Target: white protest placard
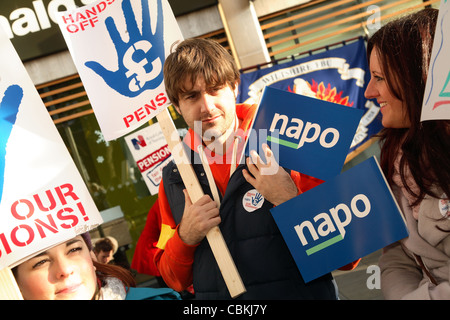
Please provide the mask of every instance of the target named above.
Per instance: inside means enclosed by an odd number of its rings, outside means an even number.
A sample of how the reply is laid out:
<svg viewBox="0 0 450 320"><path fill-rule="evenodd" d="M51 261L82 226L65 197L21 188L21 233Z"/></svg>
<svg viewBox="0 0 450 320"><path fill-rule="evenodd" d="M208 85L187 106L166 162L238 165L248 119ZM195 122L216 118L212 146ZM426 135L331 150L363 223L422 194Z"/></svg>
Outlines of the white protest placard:
<svg viewBox="0 0 450 320"><path fill-rule="evenodd" d="M101 224L102 220L93 200L49 114L10 41L1 29L0 32L0 187L0 270L17 264L24 259L54 245L68 240Z"/></svg>
<svg viewBox="0 0 450 320"><path fill-rule="evenodd" d="M167 1L100 0L79 8L61 13L58 19L60 28L81 78L105 139L109 141L131 132L146 123L169 105L163 81L163 65L172 45L183 38Z"/></svg>
<svg viewBox="0 0 450 320"><path fill-rule="evenodd" d="M430 63L423 104L422 108L421 121L430 120L439 120L450 119L450 66L449 62L450 50L450 1L446 0L441 0L433 45L432 55Z"/></svg>
<svg viewBox="0 0 450 320"><path fill-rule="evenodd" d="M172 159L171 152L158 122L148 127L139 130L129 135L125 136L125 140L130 151L139 169L150 192L153 196L158 193L159 185L162 179L162 170Z"/></svg>

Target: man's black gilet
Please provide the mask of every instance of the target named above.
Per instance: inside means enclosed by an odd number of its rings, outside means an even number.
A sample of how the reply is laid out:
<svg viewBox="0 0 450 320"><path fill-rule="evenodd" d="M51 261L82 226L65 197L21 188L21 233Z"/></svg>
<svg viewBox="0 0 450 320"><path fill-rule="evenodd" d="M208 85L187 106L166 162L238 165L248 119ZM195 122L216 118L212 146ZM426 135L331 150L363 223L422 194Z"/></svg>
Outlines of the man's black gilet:
<svg viewBox="0 0 450 320"><path fill-rule="evenodd" d="M220 212L221 222L219 226L240 275L246 288L246 293L236 298L239 299L336 299L336 289L329 274L305 284L287 247L269 211L274 205L266 200L255 197L253 205L249 199L256 194L256 190L244 178L242 174L243 165L239 165L229 181L225 194L221 200ZM193 267L193 282L196 299L231 299L230 295L206 238L196 249ZM184 185L175 164L172 162L163 169L163 178L165 191L176 224L180 223L184 209ZM194 169L204 192L212 197L206 175L200 162L194 162ZM252 208L259 208L250 212L243 207Z"/></svg>

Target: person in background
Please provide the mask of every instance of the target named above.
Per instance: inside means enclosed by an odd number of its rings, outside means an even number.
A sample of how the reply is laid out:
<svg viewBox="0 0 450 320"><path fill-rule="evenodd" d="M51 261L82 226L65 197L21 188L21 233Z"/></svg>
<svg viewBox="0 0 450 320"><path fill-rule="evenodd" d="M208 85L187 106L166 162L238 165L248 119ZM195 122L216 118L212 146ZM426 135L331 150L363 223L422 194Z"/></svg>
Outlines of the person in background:
<svg viewBox="0 0 450 320"><path fill-rule="evenodd" d="M380 162L385 175L403 212L409 233L408 237L385 248L379 262L381 273L381 289L386 299L450 299L450 212L449 208L450 182L450 120L421 121L421 113L426 81L428 76L432 49L438 13L437 9L425 9L418 12L388 23L375 33L369 40L367 48L371 77L365 93L367 99L377 99L382 114L381 151Z"/></svg>
<svg viewBox="0 0 450 320"><path fill-rule="evenodd" d="M112 237L108 236L108 237L97 239L92 239L92 242L94 246L93 251L96 257L97 261L103 263L107 264L109 263L113 263L114 255L117 252L118 248L118 243L116 239Z"/></svg>
<svg viewBox="0 0 450 320"><path fill-rule="evenodd" d="M92 249L89 234L85 233L46 250L20 264L12 269L15 278L24 299L29 300L140 300L179 299L179 294L168 288L157 289L149 288L135 288L135 281L129 271L119 266L93 261L90 253Z"/></svg>

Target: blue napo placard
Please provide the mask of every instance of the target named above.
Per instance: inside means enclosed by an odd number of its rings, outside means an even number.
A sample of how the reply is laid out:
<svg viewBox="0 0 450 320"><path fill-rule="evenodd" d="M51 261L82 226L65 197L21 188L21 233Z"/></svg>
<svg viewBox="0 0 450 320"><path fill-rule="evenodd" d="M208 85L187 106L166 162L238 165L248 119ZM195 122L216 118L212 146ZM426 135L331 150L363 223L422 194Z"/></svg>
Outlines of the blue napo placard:
<svg viewBox="0 0 450 320"><path fill-rule="evenodd" d="M261 145L266 142L274 154L277 161L282 167L297 171L320 179L325 180L337 175L341 172L347 154L363 113L362 109L357 109L277 89L266 87L263 92L247 143L245 153L248 157L250 150L256 150L261 155Z"/></svg>
<svg viewBox="0 0 450 320"><path fill-rule="evenodd" d="M306 192L272 209L271 212L305 281L308 282L354 261L383 247L408 236L406 226L401 212L383 175L375 158L374 156L341 174Z"/></svg>

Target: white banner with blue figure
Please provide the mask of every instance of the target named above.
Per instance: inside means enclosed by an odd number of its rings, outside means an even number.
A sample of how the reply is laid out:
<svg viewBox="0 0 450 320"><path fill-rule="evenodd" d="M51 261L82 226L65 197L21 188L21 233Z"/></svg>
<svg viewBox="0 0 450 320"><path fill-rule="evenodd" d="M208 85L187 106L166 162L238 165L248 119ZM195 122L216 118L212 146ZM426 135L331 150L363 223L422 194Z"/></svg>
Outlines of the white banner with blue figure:
<svg viewBox="0 0 450 320"><path fill-rule="evenodd" d="M147 122L170 104L164 88L163 75L163 64L173 44L182 39L180 30L167 0L101 0L80 8L62 13L59 17L59 25L81 78L105 139L109 141L120 137L136 129Z"/></svg>
<svg viewBox="0 0 450 320"><path fill-rule="evenodd" d="M72 238L101 224L102 220L93 200L47 110L6 34L0 28L0 199L0 269L13 265L25 258L49 247Z"/></svg>
<svg viewBox="0 0 450 320"><path fill-rule="evenodd" d="M238 103L258 103L259 97L264 87L268 86L343 105L365 110L350 148L350 152L354 150L373 135L379 132L382 126L379 109L373 102L364 98L364 92L370 78L364 41L362 38L355 42L336 49L330 50L286 63L279 64L252 72L241 74L241 81L239 89Z"/></svg>

